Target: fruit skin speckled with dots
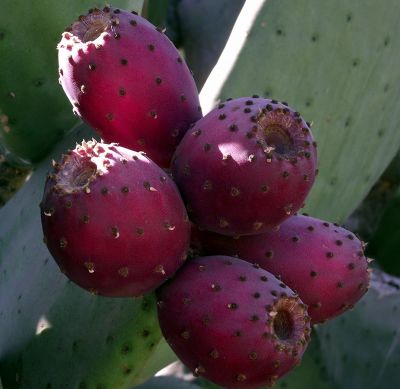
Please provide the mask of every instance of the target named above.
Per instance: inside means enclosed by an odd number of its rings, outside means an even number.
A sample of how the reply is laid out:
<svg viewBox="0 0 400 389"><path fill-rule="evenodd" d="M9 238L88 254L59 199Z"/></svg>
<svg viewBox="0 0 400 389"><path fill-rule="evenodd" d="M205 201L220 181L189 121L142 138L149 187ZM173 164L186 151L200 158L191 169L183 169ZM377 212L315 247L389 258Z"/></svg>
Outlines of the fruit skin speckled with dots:
<svg viewBox="0 0 400 389"><path fill-rule="evenodd" d="M200 231L194 227L192 231L192 244L196 249L204 254L233 255L252 263L256 263L266 270L281 278L285 283L298 293L301 299L309 306L308 311L313 324L320 323L339 315L351 308L359 301L368 289L369 285L370 271L368 264L369 260L364 256L364 244L356 235L342 227L326 221L305 215L294 215L281 224L279 228L256 236L243 236L235 239L204 231Z"/></svg>
<svg viewBox="0 0 400 389"><path fill-rule="evenodd" d="M174 279L163 285L157 292L160 327L167 341L184 364L193 370L194 374L202 376L226 388L256 388L273 385L275 381L299 363L310 338L310 319L307 313L307 307L292 290L270 273L253 264L229 256L207 256L188 261L177 273Z"/></svg>
<svg viewBox="0 0 400 389"><path fill-rule="evenodd" d="M48 176L41 205L41 214L45 243L62 271L75 283L95 294L116 297L140 296L153 290L174 274L185 260L190 238L190 226L185 208L176 186L163 170L142 154L115 145L91 141L83 142L63 157L61 163L55 163L54 172Z"/></svg>
<svg viewBox="0 0 400 389"><path fill-rule="evenodd" d="M143 151L161 167L168 167L175 148L190 125L202 116L196 86L190 71L176 48L162 31L135 13L106 6L103 10L95 9L82 16L65 31L58 46L60 82L76 113L95 129L106 142L115 142L132 150Z"/></svg>
<svg viewBox="0 0 400 389"><path fill-rule="evenodd" d="M317 169L317 159L316 144L312 136L309 124L295 111L285 103L253 96L234 99L223 103L197 122L194 127L187 132L176 150L172 163L172 173L186 203L190 217L198 226L207 230L230 236L260 234L281 223L301 207L314 182Z"/></svg>

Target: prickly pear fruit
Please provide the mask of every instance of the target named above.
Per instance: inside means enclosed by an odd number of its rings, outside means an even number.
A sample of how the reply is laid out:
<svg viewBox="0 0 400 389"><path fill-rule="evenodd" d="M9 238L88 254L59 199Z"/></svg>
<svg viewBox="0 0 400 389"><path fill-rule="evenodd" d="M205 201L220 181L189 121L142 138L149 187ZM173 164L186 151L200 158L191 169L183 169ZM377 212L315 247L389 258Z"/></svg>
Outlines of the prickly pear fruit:
<svg viewBox="0 0 400 389"><path fill-rule="evenodd" d="M309 318L307 308L293 291L267 271L239 259L225 256L198 257L186 263L172 280L161 287L158 291L158 313L160 325L165 338L182 362L194 371L194 375L200 375L224 387L231 388L255 388L265 385L271 385L279 378L299 363L309 340L310 332Z"/></svg>
<svg viewBox="0 0 400 389"><path fill-rule="evenodd" d="M175 184L156 164L141 154L115 145L90 141L84 142L64 156L60 164L55 164L55 173L48 176L41 206L41 214L45 243L62 271L75 283L95 294L116 297L137 296L142 295L156 288L175 272L185 259L190 237L190 226L185 208Z"/></svg>
<svg viewBox="0 0 400 389"><path fill-rule="evenodd" d="M174 177L186 202L192 218L194 222L205 229L227 235L244 235L259 234L280 223L301 207L315 179L317 159L316 154L316 146L308 125L299 114L283 103L258 97L234 99L221 104L195 124L194 128L187 132L179 145L173 158L172 169Z"/></svg>
<svg viewBox="0 0 400 389"><path fill-rule="evenodd" d="M241 258L252 263L256 263L266 270L281 278L285 283L298 292L300 297L309 307L308 311L313 323L319 323L336 316L353 307L368 289L369 281L368 259L364 255L364 244L353 233L339 226L310 216L296 215L285 221L279 228L257 236L245 236L234 239L215 234L198 231L193 234L193 244L198 250L210 254L236 255Z"/></svg>
<svg viewBox="0 0 400 389"><path fill-rule="evenodd" d="M74 107L74 112L80 116L98 132L106 142L117 142L122 146L135 150L145 151L152 160L163 167L168 167L174 150L190 124L201 117L197 90L192 76L187 66L172 43L162 31L135 13L109 7L91 10L86 16L82 16L64 33L58 46L60 82L67 96Z"/></svg>

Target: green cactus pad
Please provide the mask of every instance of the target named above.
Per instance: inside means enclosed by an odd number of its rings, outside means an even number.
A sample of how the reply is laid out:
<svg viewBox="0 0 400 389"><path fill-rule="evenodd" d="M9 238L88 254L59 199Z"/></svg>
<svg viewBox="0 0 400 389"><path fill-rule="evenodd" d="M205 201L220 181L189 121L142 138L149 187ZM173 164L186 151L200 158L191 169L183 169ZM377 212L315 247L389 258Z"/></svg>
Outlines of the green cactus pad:
<svg viewBox="0 0 400 389"><path fill-rule="evenodd" d="M105 6L103 2L90 0L73 0L66 2L47 0L34 1L16 0L2 0L0 16L0 50L1 54L0 67L0 141L8 150L24 160L35 162L43 158L71 125L79 120L72 113L72 107L58 82L57 45L65 28L70 24L82 13L86 13L89 8ZM129 9L140 10L143 0L116 0L113 5Z"/></svg>
<svg viewBox="0 0 400 389"><path fill-rule="evenodd" d="M0 211L0 372L5 388L97 388L117 389L131 387L154 375L158 370L176 358L163 341L157 319L154 295L136 299L116 299L93 296L70 282L59 270L42 241L42 232L38 205L42 196L46 174L51 168L51 158L39 164L29 181ZM92 138L93 133L81 124L57 148L52 156L57 161L68 146L73 147L76 141Z"/></svg>
<svg viewBox="0 0 400 389"><path fill-rule="evenodd" d="M188 65L192 69L198 88L202 87L212 69L215 65L225 45L235 21L245 1L243 0L204 0L200 1L194 0L182 0L176 3L170 2L170 14L175 15L177 19L175 23L179 26L180 39L179 40L183 47ZM177 8L172 10L173 5Z"/></svg>
<svg viewBox="0 0 400 389"><path fill-rule="evenodd" d="M372 237L367 247L367 251L368 255L375 259L383 270L393 275L400 276L400 263L398 254L400 249L398 247L400 239L400 189L399 187L388 203L381 215L381 218L377 224L375 233Z"/></svg>
<svg viewBox="0 0 400 389"><path fill-rule="evenodd" d="M400 40L396 38L400 31L398 20L400 2L389 0L383 5L375 0L356 1L340 0L333 1L307 0L302 1L280 0L263 1L246 2L220 59L206 83L201 93L203 109L210 109L210 102L255 94L285 101L301 112L306 119L313 123L313 131L318 143L320 172L315 185L307 201L306 211L317 217L342 223L364 197L398 150L400 142L400 103L398 86L400 82ZM232 55L241 45L241 37L246 40L237 57ZM251 24L251 10L257 10L257 4L261 7ZM244 19L250 20L248 29Z"/></svg>
<svg viewBox="0 0 400 389"><path fill-rule="evenodd" d="M396 155L365 198L362 202L346 221L345 224L346 228L360 235L365 241L369 242L367 249L371 249L372 241L381 246L381 237L385 240L385 233L391 234L396 225L396 218L399 212L394 205L396 202L396 198L400 199L400 149ZM374 251L367 250L367 254L373 258L378 259ZM379 233L379 241L377 241L375 235L381 230L383 234ZM387 216L390 221L388 226L385 220ZM390 269L383 268L385 271L392 274ZM397 224L400 228L400 218ZM391 215L393 208L394 214ZM394 260L391 262L399 262Z"/></svg>
<svg viewBox="0 0 400 389"><path fill-rule="evenodd" d="M319 327L317 332L321 343L321 351L328 375L335 384L334 388L369 389L399 389L400 378L400 279L388 276L384 273L378 273L372 278L370 290L353 310Z"/></svg>
<svg viewBox="0 0 400 389"><path fill-rule="evenodd" d="M168 388L175 389L200 389L200 387L192 383L176 377L172 376L162 376L160 377L155 377L140 385L135 388L140 389L170 389Z"/></svg>
<svg viewBox="0 0 400 389"><path fill-rule="evenodd" d="M147 0L144 4L142 11L142 15L147 19L153 24L160 27L165 27L166 23L166 19L167 11L169 0Z"/></svg>

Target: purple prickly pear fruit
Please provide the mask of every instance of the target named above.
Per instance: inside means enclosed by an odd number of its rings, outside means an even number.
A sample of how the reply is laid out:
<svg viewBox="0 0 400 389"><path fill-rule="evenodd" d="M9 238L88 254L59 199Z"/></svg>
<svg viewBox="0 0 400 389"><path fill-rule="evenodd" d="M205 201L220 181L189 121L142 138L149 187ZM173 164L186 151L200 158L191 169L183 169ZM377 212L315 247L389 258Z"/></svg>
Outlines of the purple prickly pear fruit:
<svg viewBox="0 0 400 389"><path fill-rule="evenodd" d="M216 234L199 231L193 233L193 244L198 251L210 254L234 255L252 263L256 263L264 269L279 277L294 290L296 290L301 298L309 307L308 311L313 323L321 323L340 314L353 307L361 298L367 290L369 285L369 277L368 260L364 255L364 244L353 233L337 225L312 217L300 215L296 215L285 221L279 228L257 236L245 236L235 239Z"/></svg>
<svg viewBox="0 0 400 389"><path fill-rule="evenodd" d="M55 172L48 177L41 206L41 214L44 238L49 250L61 269L73 282L95 294L117 297L139 296L153 290L174 274L185 259L190 237L190 225L183 202L173 181L153 162L141 154L115 145L89 141L77 146L74 150L65 155L60 163L55 163Z"/></svg>
<svg viewBox="0 0 400 389"><path fill-rule="evenodd" d="M145 151L151 159L162 167L168 167L174 150L190 124L201 118L197 89L191 73L175 47L162 31L137 14L105 6L103 10L93 9L85 16L80 16L63 35L58 47L60 82L76 113L97 131L106 142L117 142L122 146L135 150Z"/></svg>
<svg viewBox="0 0 400 389"><path fill-rule="evenodd" d="M225 256L198 257L186 263L172 280L162 286L158 291L158 313L160 325L164 336L176 354L196 375L200 375L224 387L231 388L257 388L264 385L271 385L279 378L299 363L310 338L310 319L307 313L307 307L291 289L267 271L239 259Z"/></svg>
<svg viewBox="0 0 400 389"><path fill-rule="evenodd" d="M279 224L302 206L315 178L317 161L316 148L309 126L299 114L283 103L258 97L248 98L243 97L225 102L198 121L192 129L186 133L173 158L172 169L174 177L186 202L192 220L204 229L226 235L244 235L259 234Z"/></svg>

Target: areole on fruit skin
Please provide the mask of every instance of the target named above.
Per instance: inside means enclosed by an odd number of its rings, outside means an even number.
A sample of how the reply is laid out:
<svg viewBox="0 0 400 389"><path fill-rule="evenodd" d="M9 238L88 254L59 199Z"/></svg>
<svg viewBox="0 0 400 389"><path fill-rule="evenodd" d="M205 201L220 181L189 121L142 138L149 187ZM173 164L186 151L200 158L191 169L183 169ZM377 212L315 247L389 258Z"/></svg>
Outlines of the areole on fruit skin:
<svg viewBox="0 0 400 389"><path fill-rule="evenodd" d="M105 6L102 10L92 8L86 16L80 16L64 34L58 46L60 82L73 107L74 113L80 116L99 133L106 142L118 142L121 146L140 151L145 151L149 157L162 167L168 167L174 150L190 124L202 117L197 89L189 69L172 43L161 30L137 14Z"/></svg>
<svg viewBox="0 0 400 389"><path fill-rule="evenodd" d="M202 228L226 235L249 235L262 233L278 225L304 205L304 201L313 184L317 170L316 144L312 136L309 124L301 117L299 113L288 107L286 103L254 96L234 99L220 104L217 108L195 123L194 127L186 133L175 153L172 163L172 173L185 201L192 220Z"/></svg>
<svg viewBox="0 0 400 389"><path fill-rule="evenodd" d="M293 291L270 273L257 266L233 257L223 256L210 256L197 258L188 262L179 270L174 279L165 284L157 291L158 301L158 312L161 329L167 341L180 359L197 375L202 376L224 387L233 388L256 388L266 385L271 386L279 378L299 363L310 338L310 319L307 314L307 307Z"/></svg>
<svg viewBox="0 0 400 389"><path fill-rule="evenodd" d="M344 228L329 222L308 216L302 215L294 215L284 222L276 229L257 236L243 236L236 239L192 228L192 245L199 253L210 255L233 255L252 263L256 263L264 269L279 277L289 286L298 293L301 298L308 306L308 311L313 324L320 323L339 315L351 308L358 302L368 289L370 270L368 266L369 259L364 256L364 244L352 233Z"/></svg>
<svg viewBox="0 0 400 389"><path fill-rule="evenodd" d="M54 173L48 176L41 206L41 214L45 243L62 271L75 283L95 294L116 297L140 296L153 290L174 274L185 260L190 238L190 226L185 208L175 184L156 164L142 154L111 144L90 141L83 143L63 157L61 163L54 163Z"/></svg>

